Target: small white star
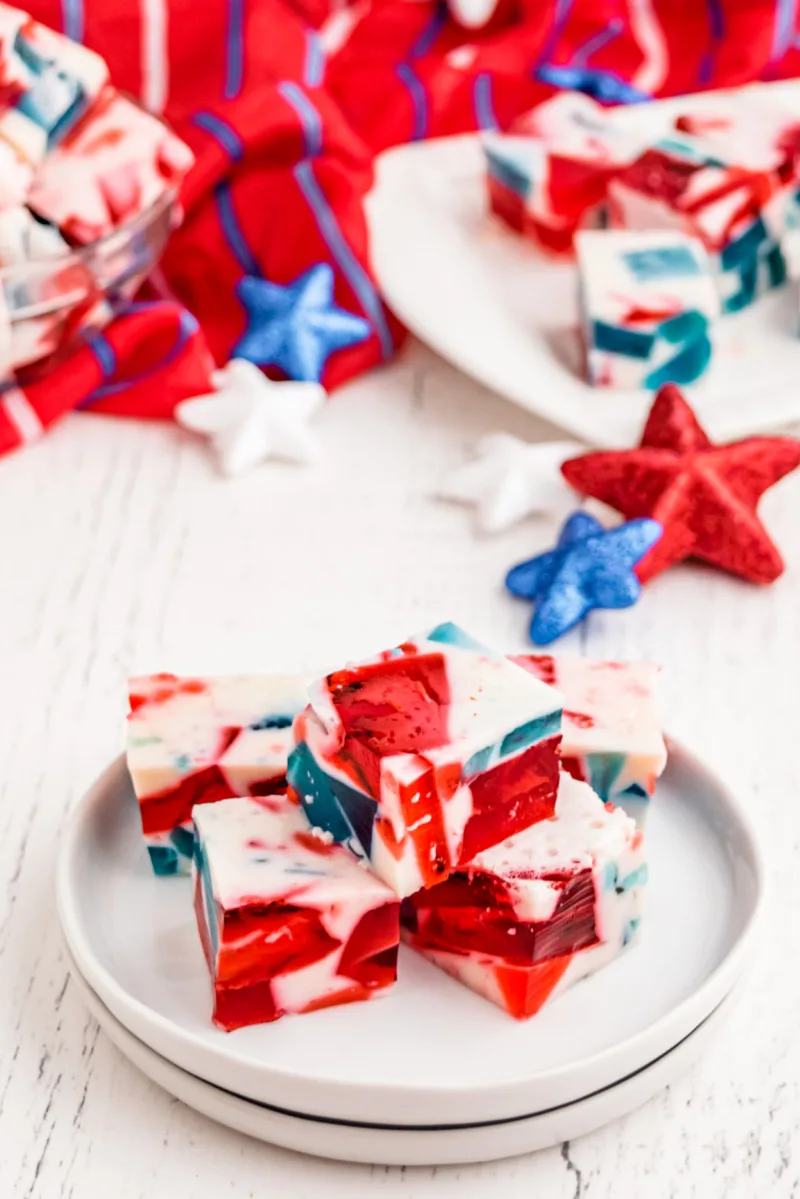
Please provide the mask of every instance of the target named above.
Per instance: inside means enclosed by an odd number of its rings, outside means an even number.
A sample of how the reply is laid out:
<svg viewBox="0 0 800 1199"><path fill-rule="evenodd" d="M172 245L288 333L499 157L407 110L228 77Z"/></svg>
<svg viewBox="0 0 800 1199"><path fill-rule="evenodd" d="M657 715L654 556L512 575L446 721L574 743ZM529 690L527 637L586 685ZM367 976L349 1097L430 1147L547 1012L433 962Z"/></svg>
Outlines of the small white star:
<svg viewBox="0 0 800 1199"><path fill-rule="evenodd" d="M561 475L560 466L566 459L584 451L585 447L573 442L548 442L530 444L506 433L495 433L482 438L476 447L477 458L447 473L437 492L441 497L477 505L478 526L487 533L501 532L526 516L536 513L565 512L574 506L576 497Z"/></svg>
<svg viewBox="0 0 800 1199"><path fill-rule="evenodd" d="M224 474L231 476L246 472L272 456L299 463L310 463L320 455L318 441L306 426L325 401L326 393L322 385L306 382L275 382L267 378L257 366L246 359L234 358L223 368L213 373L212 380L216 390L209 394L185 400L176 407L175 417L183 427L209 438Z"/></svg>

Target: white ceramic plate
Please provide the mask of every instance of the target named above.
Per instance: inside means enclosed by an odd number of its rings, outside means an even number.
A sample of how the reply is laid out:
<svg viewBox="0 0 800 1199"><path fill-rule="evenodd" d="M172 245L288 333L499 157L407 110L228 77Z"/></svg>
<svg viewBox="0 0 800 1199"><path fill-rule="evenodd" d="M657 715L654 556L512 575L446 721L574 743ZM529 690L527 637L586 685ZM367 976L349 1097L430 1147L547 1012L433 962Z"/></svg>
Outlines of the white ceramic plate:
<svg viewBox="0 0 800 1199"><path fill-rule="evenodd" d="M676 1047L635 1074L585 1099L526 1118L462 1128L394 1129L322 1120L260 1105L212 1085L173 1065L131 1034L93 992L73 963L73 979L95 1018L119 1050L150 1079L189 1106L221 1124L261 1140L311 1155L372 1164L421 1166L486 1161L542 1149L586 1134L632 1111L673 1081L697 1060L728 1015L738 997L735 989L705 1020Z"/></svg>
<svg viewBox="0 0 800 1199"><path fill-rule="evenodd" d="M477 134L412 144L385 152L377 162L376 184L367 204L373 266L386 300L410 330L458 367L501 394L593 444L624 447L637 441L651 398L647 393L591 389L580 376L581 351L577 330L577 279L575 265L545 256L486 212L483 157ZM740 437L800 419L800 345L796 286L786 285L745 312L720 321L718 348L709 379L689 391L701 419L719 440ZM615 110L615 119L659 133L677 107L713 107L719 100L711 94ZM795 82L767 85L783 100L800 96L800 86Z"/></svg>
<svg viewBox="0 0 800 1199"><path fill-rule="evenodd" d="M642 943L598 975L580 984L527 1023L518 1023L402 947L399 984L385 998L226 1033L211 1025L209 982L195 927L189 879L153 877L141 840L137 807L122 758L113 764L88 794L70 821L63 844L58 875L59 910L66 939L83 977L120 1022L163 1057L207 1081L249 1098L304 1114L393 1125L453 1125L525 1116L585 1097L633 1073L675 1046L702 1022L732 988L749 956L764 883L759 854L743 810L728 790L684 750L672 743L670 764L660 784L649 827L651 881Z"/></svg>

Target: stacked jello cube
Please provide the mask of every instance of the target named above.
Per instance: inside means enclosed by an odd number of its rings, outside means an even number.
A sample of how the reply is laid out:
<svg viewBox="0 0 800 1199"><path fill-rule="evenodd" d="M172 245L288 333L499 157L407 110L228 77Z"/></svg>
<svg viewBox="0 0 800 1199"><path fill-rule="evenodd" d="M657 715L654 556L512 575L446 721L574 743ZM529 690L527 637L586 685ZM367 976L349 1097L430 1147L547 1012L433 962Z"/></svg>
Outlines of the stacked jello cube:
<svg viewBox="0 0 800 1199"><path fill-rule="evenodd" d="M639 926L646 871L643 834L633 818L588 784L609 775L614 753L622 755L608 789L642 802L665 760L650 701L652 678L643 671L626 687L606 682L601 694L574 670L564 669L569 704L552 684L555 659L509 659L490 651L449 622L312 683L284 744L287 760L271 745L266 783L258 768L265 744L246 740L235 771L226 759L244 729L276 720L298 701L298 688L237 681L235 723L211 728L233 717L230 679L228 704L187 701L200 685L219 696L221 681L179 680L135 684L135 696L163 691L162 703L135 702L131 754L151 856L158 870L161 849L192 835L195 913L214 986L214 1019L224 1029L384 994L396 979L399 937L449 974L519 1018L530 1017L553 995L611 960L634 939ZM184 805L154 805L154 791L141 771L141 755L150 747L164 769L165 741L173 767L160 794L175 795L181 788L180 772L191 782L193 832L188 835ZM562 718L573 728L592 721L601 726L580 769L578 750L570 744L571 775L561 771ZM624 748L618 711L603 724L597 706L604 693L628 704ZM621 667L597 663L597 679ZM154 811L174 813L174 829L163 814L153 828ZM226 785L239 798L220 798ZM180 754L182 739L195 750Z"/></svg>
<svg viewBox="0 0 800 1199"><path fill-rule="evenodd" d="M686 384L700 380L712 362L716 317L741 310L800 270L800 251L800 119L778 101L744 88L716 101L714 108L686 109L670 119L605 109L586 96L561 93L518 119L506 135L490 134L484 139L489 207L499 218L549 253L569 254L576 248L588 380L596 387L656 389L664 381Z"/></svg>

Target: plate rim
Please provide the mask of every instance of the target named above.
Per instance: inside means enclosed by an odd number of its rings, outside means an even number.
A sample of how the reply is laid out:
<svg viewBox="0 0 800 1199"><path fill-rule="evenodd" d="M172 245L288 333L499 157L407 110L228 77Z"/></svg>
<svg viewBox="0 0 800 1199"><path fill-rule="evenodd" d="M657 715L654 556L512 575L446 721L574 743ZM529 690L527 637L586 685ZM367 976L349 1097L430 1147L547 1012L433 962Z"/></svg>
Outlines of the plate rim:
<svg viewBox="0 0 800 1199"><path fill-rule="evenodd" d="M665 1055L633 1077L614 1084L602 1095L584 1097L555 1112L536 1113L515 1121L484 1125L478 1128L416 1129L400 1126L393 1129L362 1127L354 1123L333 1128L301 1113L283 1113L201 1079L164 1058L124 1026L92 990L66 950L73 980L89 1011L117 1050L152 1082L216 1123L260 1140L314 1155L372 1164L409 1165L457 1164L499 1159L533 1151L585 1134L612 1123L642 1106L678 1078L702 1056L736 1006L744 988L738 981L702 1024ZM320 1137L336 1137L325 1146L301 1144L299 1135L288 1141L285 1135L276 1139L274 1128L243 1126L247 1117L279 1124L277 1128ZM676 1053L682 1056L673 1073L627 1103L628 1091L670 1062L674 1067ZM611 1102L625 1094L622 1109L594 1114L578 1131L568 1126L569 1118L595 1112L599 1104ZM342 1136L368 1140L369 1152L342 1149ZM548 1126L550 1130L536 1144L522 1143L520 1138ZM502 1141L488 1150L476 1148L493 1135ZM209 1110L214 1101L228 1109L226 1113ZM187 1082L179 1095L175 1083ZM429 1149L447 1145L430 1157ZM198 1095L212 1102L198 1105ZM466 1143L470 1146L466 1153L459 1147Z"/></svg>
<svg viewBox="0 0 800 1199"><path fill-rule="evenodd" d="M491 1099L502 1116L513 1113L525 1090L546 1085L552 1095L576 1097L576 1076L613 1078L615 1059L653 1060L697 1027L741 976L767 901L767 878L760 838L746 807L726 782L676 739L666 736L670 756L684 759L689 769L704 776L739 824L749 848L756 891L745 923L725 956L696 989L645 1029L588 1057L539 1074L511 1078L495 1084L460 1084L456 1090L437 1080L420 1084L391 1084L322 1079L312 1085L319 1105L316 1114L324 1114L327 1093L335 1110L355 1111L368 1095L368 1107L372 1112L377 1098L418 1111L447 1102L465 1107L477 1099L489 1107ZM282 1091L309 1088L309 1077L281 1067L268 1067L202 1042L193 1034L130 994L96 956L81 919L77 887L73 887L73 864L94 811L102 807L110 788L126 771L125 754L120 754L98 777L69 815L59 852L56 877L56 904L63 935L83 977L120 1023L160 1055L191 1074L203 1066L199 1077L224 1089L232 1071L237 1076L236 1093L261 1102L266 1089ZM301 1110L305 1104L292 1102L292 1110Z"/></svg>

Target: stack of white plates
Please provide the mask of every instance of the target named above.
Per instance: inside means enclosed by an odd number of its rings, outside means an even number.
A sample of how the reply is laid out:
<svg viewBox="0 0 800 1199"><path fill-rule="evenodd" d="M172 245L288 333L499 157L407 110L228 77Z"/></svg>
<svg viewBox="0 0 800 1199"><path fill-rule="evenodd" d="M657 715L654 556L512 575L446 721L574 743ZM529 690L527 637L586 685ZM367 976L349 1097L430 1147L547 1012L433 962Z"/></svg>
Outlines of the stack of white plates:
<svg viewBox="0 0 800 1199"><path fill-rule="evenodd" d="M237 1130L295 1150L347 1160L406 1165L479 1161L526 1152L581 1135L639 1106L697 1058L735 1001L736 986L751 956L764 882L760 857L748 819L731 792L674 741L648 824L650 879L642 942L600 974L578 985L528 1023L519 1023L402 948L399 982L388 996L372 1003L339 1007L225 1034L210 1022L210 987L194 921L189 879L153 877L142 843L137 807L122 759L114 763L86 796L67 829L59 867L59 910L77 981L95 1017L117 1046L150 1078L192 1107Z"/></svg>

